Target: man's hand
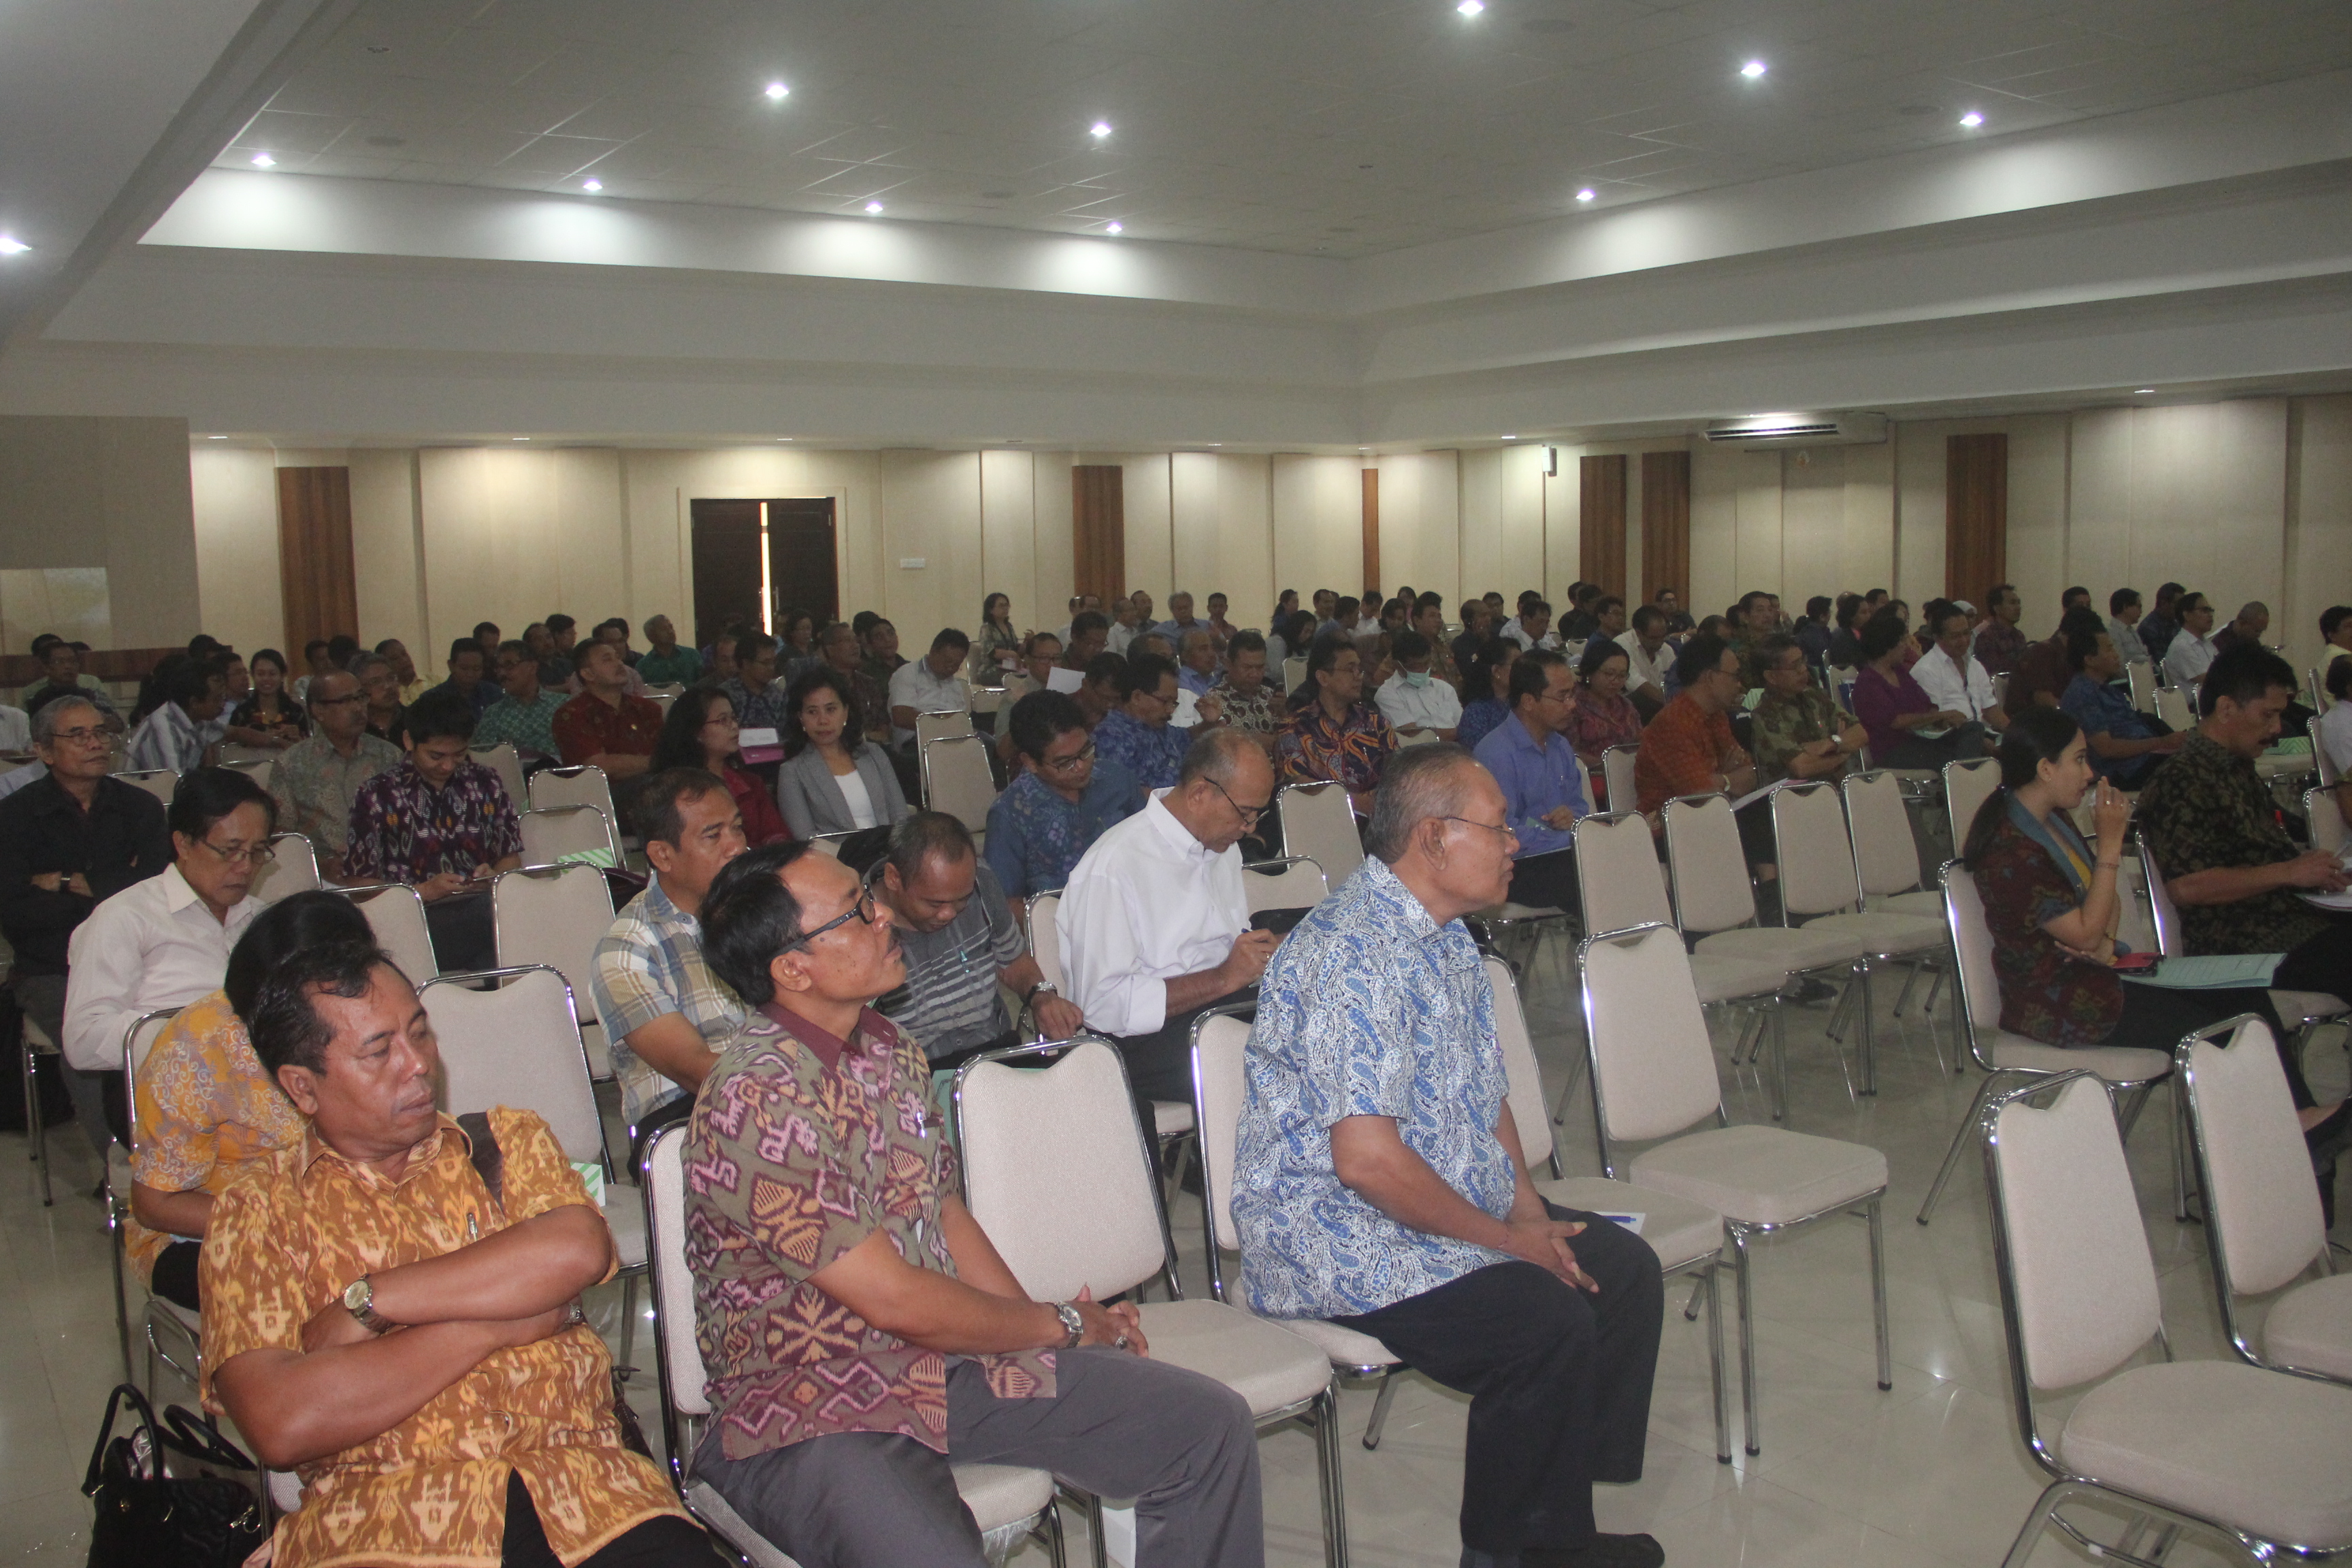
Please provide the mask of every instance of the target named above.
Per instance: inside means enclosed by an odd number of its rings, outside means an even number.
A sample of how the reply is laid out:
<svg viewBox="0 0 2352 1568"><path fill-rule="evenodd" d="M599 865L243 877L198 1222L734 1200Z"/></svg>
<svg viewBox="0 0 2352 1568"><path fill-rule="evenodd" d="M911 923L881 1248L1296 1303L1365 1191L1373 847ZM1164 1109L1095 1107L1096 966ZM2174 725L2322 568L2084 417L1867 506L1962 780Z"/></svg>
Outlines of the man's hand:
<svg viewBox="0 0 2352 1568"><path fill-rule="evenodd" d="M1077 1310L1084 1326L1079 1345L1104 1345L1125 1350L1139 1357L1148 1355L1148 1342L1140 1327L1139 1309L1129 1301L1099 1306L1093 1300L1090 1288L1086 1289L1070 1303Z"/></svg>
<svg viewBox="0 0 2352 1568"><path fill-rule="evenodd" d="M1937 712L1936 717L1938 727L1949 729L1961 727L1971 721L1967 715L1957 710L1947 710Z"/></svg>
<svg viewBox="0 0 2352 1568"><path fill-rule="evenodd" d="M2352 878L2334 853L2324 849L2312 849L2284 864L2286 886L2334 893L2352 885Z"/></svg>
<svg viewBox="0 0 2352 1568"><path fill-rule="evenodd" d="M58 872L33 873L29 879L34 887L39 890L55 893L60 890L64 880L64 874Z"/></svg>
<svg viewBox="0 0 2352 1568"><path fill-rule="evenodd" d="M314 1353L335 1347L363 1343L377 1337L351 1312L338 1298L328 1300L305 1323L302 1334L302 1349L305 1353Z"/></svg>
<svg viewBox="0 0 2352 1568"><path fill-rule="evenodd" d="M1213 695L1205 694L1196 697L1196 710L1199 725L1205 726L1221 723L1223 720L1223 700Z"/></svg>
<svg viewBox="0 0 2352 1568"><path fill-rule="evenodd" d="M1037 1027L1050 1039L1067 1039L1080 1033L1084 1027L1083 1013L1076 1005L1061 995L1049 994L1037 996L1032 1006L1033 1016Z"/></svg>
<svg viewBox="0 0 2352 1568"><path fill-rule="evenodd" d="M1753 791L1756 786L1756 771L1752 765L1744 765L1727 773L1726 777L1729 792L1735 795L1744 795Z"/></svg>
<svg viewBox="0 0 2352 1568"><path fill-rule="evenodd" d="M1549 1218L1517 1220L1508 1223L1508 1253L1546 1268L1563 1280L1589 1292L1598 1293L1599 1286L1581 1270L1567 1240L1586 1228L1580 1222L1556 1221Z"/></svg>
<svg viewBox="0 0 2352 1568"><path fill-rule="evenodd" d="M1841 750L1835 739L1825 738L1821 740L1803 743L1801 749L1803 754L1818 758L1827 758L1836 754Z"/></svg>
<svg viewBox="0 0 2352 1568"><path fill-rule="evenodd" d="M469 879L460 873L445 871L436 874L415 885L421 901L429 903L437 901L467 889Z"/></svg>
<svg viewBox="0 0 2352 1568"><path fill-rule="evenodd" d="M1239 935L1223 965L1228 984L1224 989L1229 992L1257 983L1282 938L1276 932L1254 929L1245 931Z"/></svg>
<svg viewBox="0 0 2352 1568"><path fill-rule="evenodd" d="M1545 814L1541 820L1550 827L1562 831L1572 831L1576 819L1573 810L1566 805L1560 805Z"/></svg>
<svg viewBox="0 0 2352 1568"><path fill-rule="evenodd" d="M81 872L75 872L67 879L65 884L68 890L84 897L95 899L95 895L86 875Z"/></svg>
<svg viewBox="0 0 2352 1568"><path fill-rule="evenodd" d="M2160 737L2150 750L2153 754L2169 754L2179 750L2189 737L2190 731L2181 731Z"/></svg>

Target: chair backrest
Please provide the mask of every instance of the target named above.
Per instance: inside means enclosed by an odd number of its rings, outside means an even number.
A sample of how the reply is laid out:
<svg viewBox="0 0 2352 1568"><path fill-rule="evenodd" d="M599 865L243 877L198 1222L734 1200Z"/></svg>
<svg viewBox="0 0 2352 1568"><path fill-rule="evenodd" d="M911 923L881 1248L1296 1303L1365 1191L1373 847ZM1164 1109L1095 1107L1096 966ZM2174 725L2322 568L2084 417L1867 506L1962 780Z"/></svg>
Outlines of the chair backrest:
<svg viewBox="0 0 2352 1568"><path fill-rule="evenodd" d="M441 976L419 988L419 994L438 1040L443 1070L442 1109L453 1116L503 1106L533 1110L545 1119L569 1160L583 1162L604 1160L603 1129L580 1037L572 989L553 967L532 966ZM503 982L490 990L475 990L472 985L488 975Z"/></svg>
<svg viewBox="0 0 2352 1568"><path fill-rule="evenodd" d="M1844 910L1856 904L1859 895L1853 858L1839 793L1823 783L1790 783L1776 789L1769 804L1774 833L1780 899L1784 918Z"/></svg>
<svg viewBox="0 0 2352 1568"><path fill-rule="evenodd" d="M2172 956L2186 951L2179 914L2168 892L2164 875L2143 836L2136 833L2140 862L2149 900L2158 953L2162 956Z"/></svg>
<svg viewBox="0 0 2352 1568"><path fill-rule="evenodd" d="M306 836L293 831L273 835L268 841L274 857L259 868L249 888L250 895L269 903L299 892L315 889L321 885L314 847Z"/></svg>
<svg viewBox="0 0 2352 1568"><path fill-rule="evenodd" d="M2144 713L2153 713L2156 709L2156 696L2158 681L2157 668L2152 662L2140 661L2127 664L2126 669L2130 700L2134 708Z"/></svg>
<svg viewBox="0 0 2352 1568"><path fill-rule="evenodd" d="M1846 667L1831 667L1828 672L1830 689L1839 709L1849 713L1853 712L1853 692L1858 677L1858 669Z"/></svg>
<svg viewBox="0 0 2352 1568"><path fill-rule="evenodd" d="M2311 704L2315 713L2324 715L2333 705L2334 700L2326 690L2324 668L2315 666L2306 672Z"/></svg>
<svg viewBox="0 0 2352 1568"><path fill-rule="evenodd" d="M1582 816L1574 826L1575 863L1585 924L1592 931L1618 931L1673 918L1664 874L1646 820L1630 809Z"/></svg>
<svg viewBox="0 0 2352 1568"><path fill-rule="evenodd" d="M1490 953L1483 960L1492 992L1496 1037L1507 1075L1507 1099L1519 1139L1523 1162L1532 1171L1551 1158L1554 1147L1549 1110L1515 974L1507 961Z"/></svg>
<svg viewBox="0 0 2352 1568"><path fill-rule="evenodd" d="M1060 895L1057 891L1034 895L1027 900L1026 911L1031 950L1045 980L1059 989L1066 985L1057 921Z"/></svg>
<svg viewBox="0 0 2352 1568"><path fill-rule="evenodd" d="M1266 910L1314 908L1328 895L1328 887L1321 867L1309 857L1294 857L1244 865L1243 881L1249 911L1253 914Z"/></svg>
<svg viewBox="0 0 2352 1568"><path fill-rule="evenodd" d="M247 774L257 786L266 791L269 789L274 773L275 757L265 755L261 757L232 761L224 759L220 765Z"/></svg>
<svg viewBox="0 0 2352 1568"><path fill-rule="evenodd" d="M262 761L274 761L277 755L277 749L247 745L232 742L224 742L219 747L217 754L218 765L233 767Z"/></svg>
<svg viewBox="0 0 2352 1568"><path fill-rule="evenodd" d="M2227 1293L2264 1294L2289 1283L2327 1246L2323 1211L2273 1036L2265 1022L2248 1017L2200 1032L2180 1043L2175 1053L2207 1204L2207 1234L2217 1279Z"/></svg>
<svg viewBox="0 0 2352 1568"><path fill-rule="evenodd" d="M534 810L548 809L569 805L591 805L604 812L609 820L617 818L608 780L603 770L591 763L572 766L543 769L530 776L528 782L528 807Z"/></svg>
<svg viewBox="0 0 2352 1568"><path fill-rule="evenodd" d="M922 792L927 808L954 816L975 834L985 833L989 811L998 795L988 756L989 739L970 731L968 715L965 732L929 740L922 744L920 757Z"/></svg>
<svg viewBox="0 0 2352 1568"><path fill-rule="evenodd" d="M1084 1037L1063 1047L1060 1059L1041 1071L982 1057L959 1069L955 1089L955 1115L967 1206L1028 1295L1039 1300L1067 1300L1089 1287L1097 1300L1126 1291L1169 1268L1172 1260L1150 1142L1138 1121L1133 1094L1119 1054L1104 1041Z"/></svg>
<svg viewBox="0 0 2352 1568"><path fill-rule="evenodd" d="M593 974L595 952L614 921L610 888L601 870L589 865L578 864L558 868L518 868L499 874L491 884L497 962L502 968L541 964L557 970L578 994L586 991Z"/></svg>
<svg viewBox="0 0 2352 1568"><path fill-rule="evenodd" d="M2328 751L2322 735L2320 716L2315 715L2306 722L2306 732L2310 741L2320 784L2326 786L2331 786L2340 782L2341 774Z"/></svg>
<svg viewBox="0 0 2352 1568"><path fill-rule="evenodd" d="M1303 656L1296 656L1284 658L1282 668L1283 689L1286 692L1295 692L1306 677L1308 659Z"/></svg>
<svg viewBox="0 0 2352 1568"><path fill-rule="evenodd" d="M1605 748L1601 758L1607 799L1612 810L1622 812L1632 810L1638 798L1637 766L1639 743L1626 742Z"/></svg>
<svg viewBox="0 0 2352 1568"><path fill-rule="evenodd" d="M1863 891L1869 896L1884 896L1916 890L1921 882L1918 849L1899 782L1893 773L1881 771L1850 776L1842 785L1852 851Z"/></svg>
<svg viewBox="0 0 2352 1568"><path fill-rule="evenodd" d="M552 866L565 855L602 850L612 855L615 865L621 865L621 848L609 816L601 807L586 805L569 805L525 811L520 817L523 860L527 866Z"/></svg>
<svg viewBox="0 0 2352 1568"><path fill-rule="evenodd" d="M673 1483L682 1480L687 1445L680 1428L682 1421L708 1416L707 1373L698 1345L693 1279L686 1259L685 1179L683 1152L688 1127L678 1122L658 1130L646 1148L641 1176L646 1224L646 1246L655 1321L655 1341L667 1452Z"/></svg>
<svg viewBox="0 0 2352 1568"><path fill-rule="evenodd" d="M134 1088L137 1077L160 1036L182 1009L177 1006L149 1011L136 1017L124 1028L123 1047L126 1079L124 1087L127 1099L135 1105Z"/></svg>
<svg viewBox="0 0 2352 1568"><path fill-rule="evenodd" d="M2021 1384L2041 1391L2068 1387L2107 1374L2146 1343L2162 1327L2156 1274L2107 1089L2095 1075L2065 1074L2048 1110L2037 1110L2028 1101L2052 1086L2037 1084L1995 1100L1986 1114L1988 1165L1996 1257L2014 1371Z"/></svg>
<svg viewBox="0 0 2352 1568"><path fill-rule="evenodd" d="M676 700L680 693L675 690L656 690L648 689L646 695L659 708L666 718Z"/></svg>
<svg viewBox="0 0 2352 1568"><path fill-rule="evenodd" d="M2337 789L2321 785L2308 790L2304 794L2303 802L2313 847L2341 855L2347 845L2347 827L2343 816Z"/></svg>
<svg viewBox="0 0 2352 1568"><path fill-rule="evenodd" d="M172 768L118 773L114 776L121 781L144 790L153 795L168 808L172 802L179 778L179 773Z"/></svg>
<svg viewBox="0 0 2352 1568"><path fill-rule="evenodd" d="M969 735L975 732L971 712L968 709L944 711L928 711L918 713L914 732L918 748L927 746L932 740L949 737Z"/></svg>
<svg viewBox="0 0 2352 1568"><path fill-rule="evenodd" d="M1942 770L1948 821L1956 855L1965 846L1969 832L1982 802L2000 788L2000 764L1996 759L1990 758L1957 760L1946 763Z"/></svg>
<svg viewBox="0 0 2352 1568"><path fill-rule="evenodd" d="M1615 1174L1610 1147L1612 1141L1645 1142L1683 1131L1720 1108L1720 1092L1713 1050L1681 935L1670 925L1649 925L1629 932L1587 938L1579 955L1598 1137L1606 1170Z"/></svg>
<svg viewBox="0 0 2352 1568"><path fill-rule="evenodd" d="M1754 896L1729 800L1722 795L1670 799L1662 809L1676 924L1685 931L1701 935L1744 925L1755 918Z"/></svg>
<svg viewBox="0 0 2352 1568"><path fill-rule="evenodd" d="M420 986L436 976L439 970L421 897L414 887L398 883L343 889L364 914L378 943L414 984Z"/></svg>
<svg viewBox="0 0 2352 1568"><path fill-rule="evenodd" d="M1945 866L1942 875L1947 920L1958 961L1958 977L1971 1049L1985 1070L1992 1070L1992 1063L1977 1037L1977 1030L1992 1031L1998 1028L2003 1001L1993 960L1993 946L1980 896L1971 872L1958 860Z"/></svg>
<svg viewBox="0 0 2352 1568"><path fill-rule="evenodd" d="M488 746L469 745L469 760L497 772L510 801L520 812L531 804L518 749L510 742L502 741Z"/></svg>
<svg viewBox="0 0 2352 1568"><path fill-rule="evenodd" d="M2182 688L2166 686L2158 689L2156 694L2156 710L2158 717L2174 731L2186 731L2195 725L2194 706L2189 693Z"/></svg>
<svg viewBox="0 0 2352 1568"><path fill-rule="evenodd" d="M1331 886L1342 885L1362 863L1363 850L1348 792L1336 784L1286 785L1276 794L1276 813L1282 828L1284 847L1289 854L1315 858Z"/></svg>
<svg viewBox="0 0 2352 1568"><path fill-rule="evenodd" d="M1209 1239L1212 1290L1218 1300L1226 1299L1220 1252L1238 1252L1242 1243L1232 1215L1231 1194L1237 1155L1238 1128L1246 1095L1245 1061L1252 1026L1244 1009L1242 1016L1230 1013L1205 1013L1194 1024L1192 1037L1195 1124L1202 1166L1203 1235Z"/></svg>

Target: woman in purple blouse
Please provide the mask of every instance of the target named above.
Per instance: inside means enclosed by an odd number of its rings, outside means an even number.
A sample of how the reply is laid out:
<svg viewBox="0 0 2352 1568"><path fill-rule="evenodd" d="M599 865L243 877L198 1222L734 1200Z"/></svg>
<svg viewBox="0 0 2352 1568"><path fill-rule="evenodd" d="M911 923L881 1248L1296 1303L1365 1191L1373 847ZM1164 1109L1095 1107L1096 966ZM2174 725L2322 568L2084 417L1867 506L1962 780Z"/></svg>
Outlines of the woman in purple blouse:
<svg viewBox="0 0 2352 1568"><path fill-rule="evenodd" d="M1859 637L1865 665L1854 682L1852 707L1867 731L1873 767L1938 769L1948 761L1984 755L1984 726L1954 710L1939 710L1909 673L1903 654L1908 640L1902 620L1883 609L1865 624Z"/></svg>

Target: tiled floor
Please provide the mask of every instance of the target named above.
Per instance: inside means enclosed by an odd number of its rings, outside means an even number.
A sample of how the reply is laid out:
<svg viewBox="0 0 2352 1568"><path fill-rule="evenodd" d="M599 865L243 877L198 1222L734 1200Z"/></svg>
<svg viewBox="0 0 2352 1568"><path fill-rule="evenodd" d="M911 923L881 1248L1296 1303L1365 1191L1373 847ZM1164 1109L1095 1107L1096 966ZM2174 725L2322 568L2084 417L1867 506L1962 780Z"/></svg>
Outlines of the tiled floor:
<svg viewBox="0 0 2352 1568"><path fill-rule="evenodd" d="M1789 1034L1792 1128L1872 1143L1888 1153L1894 1180L1885 1212L1895 1369L1892 1393L1874 1390L1865 1236L1860 1221L1836 1223L1763 1246L1755 1273L1764 1452L1723 1467L1714 1460L1704 1326L1668 1312L1643 1481L1600 1489L1603 1529L1653 1531L1685 1568L1933 1568L1998 1563L2042 1483L2018 1438L2010 1401L1979 1160L1964 1163L1930 1228L1911 1221L1977 1079L1939 1074L1925 1025L1881 1016L1880 1094L1874 1101L1851 1102L1822 1029L1826 1005L1795 1011ZM87 1504L77 1490L103 1399L117 1376L105 1237L89 1192L97 1170L69 1128L56 1138L58 1205L44 1211L22 1142L0 1139L0 1302L16 1331L0 1341L0 1552L77 1563L86 1550ZM1415 1377L1402 1384L1380 1451L1367 1454L1358 1441L1373 1401L1369 1385L1342 1394L1351 1559L1364 1568L1453 1565L1465 1401ZM2171 1221L2168 1157L2159 1118L2150 1117L2131 1146L2174 1347L2184 1360L2222 1353L2200 1232ZM1289 1566L1322 1562L1312 1440L1294 1428L1264 1439L1270 1561ZM1556 1095L1580 1047L1550 952L1528 988L1546 1078ZM1570 1173L1595 1171L1588 1102L1577 1099L1563 1131L1562 1164ZM2314 1046L2309 1061L2322 1096L2343 1092L2347 1056L2332 1034ZM1174 1215L1189 1289L1204 1290L1196 1206ZM1726 1066L1727 1104L1736 1121L1765 1120L1761 1095ZM2039 1568L2076 1561L2082 1554L2053 1538L2034 1556ZM2190 1542L2171 1558L2183 1568L2222 1560ZM635 1356L651 1382L652 1353L641 1332ZM607 1289L601 1310L615 1328L618 1292ZM1072 1529L1072 1562L1084 1562L1083 1530ZM1033 1546L1014 1559L1028 1568L1045 1561Z"/></svg>

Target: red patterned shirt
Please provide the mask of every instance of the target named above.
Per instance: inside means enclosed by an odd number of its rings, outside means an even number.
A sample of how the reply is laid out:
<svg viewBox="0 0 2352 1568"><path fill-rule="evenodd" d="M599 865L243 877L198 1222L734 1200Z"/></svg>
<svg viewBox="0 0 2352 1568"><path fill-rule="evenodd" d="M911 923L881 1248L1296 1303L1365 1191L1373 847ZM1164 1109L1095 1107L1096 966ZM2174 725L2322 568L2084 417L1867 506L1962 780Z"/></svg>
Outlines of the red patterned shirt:
<svg viewBox="0 0 2352 1568"><path fill-rule="evenodd" d="M419 883L444 870L469 874L478 868L522 852L518 816L497 773L470 760L460 763L444 788L433 790L411 761L375 775L358 790L351 813L343 870L348 880Z"/></svg>
<svg viewBox="0 0 2352 1568"><path fill-rule="evenodd" d="M957 1167L922 1050L877 1013L864 1009L848 1042L772 1004L755 1012L726 1045L699 1094L685 1136L687 1262L695 1285L698 1335L724 1455L736 1460L835 1432L903 1434L945 1453L947 1357L877 1329L812 1282L814 1275L880 1230L907 1262L952 1277L957 1271L939 1226L942 1197L957 1191ZM1055 1391L1052 1352L976 1356L998 1397L1049 1396Z"/></svg>
<svg viewBox="0 0 2352 1568"><path fill-rule="evenodd" d="M1310 696L1299 703L1276 731L1277 758L1281 783L1338 782L1352 793L1377 789L1387 758L1397 750L1397 737L1388 722L1371 704L1360 701L1351 706L1344 719L1335 724L1320 703Z"/></svg>
<svg viewBox="0 0 2352 1568"><path fill-rule="evenodd" d="M597 754L652 756L665 720L661 707L646 697L625 695L616 707L591 692L583 692L557 709L551 721L551 734L564 765L574 766L591 762Z"/></svg>

